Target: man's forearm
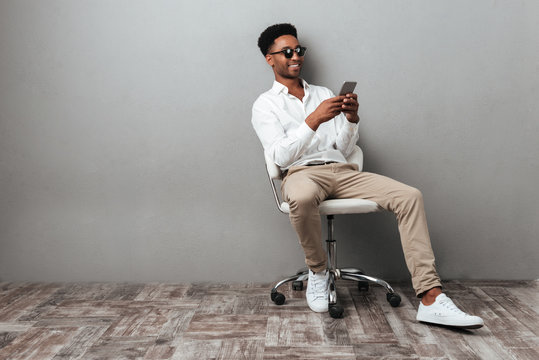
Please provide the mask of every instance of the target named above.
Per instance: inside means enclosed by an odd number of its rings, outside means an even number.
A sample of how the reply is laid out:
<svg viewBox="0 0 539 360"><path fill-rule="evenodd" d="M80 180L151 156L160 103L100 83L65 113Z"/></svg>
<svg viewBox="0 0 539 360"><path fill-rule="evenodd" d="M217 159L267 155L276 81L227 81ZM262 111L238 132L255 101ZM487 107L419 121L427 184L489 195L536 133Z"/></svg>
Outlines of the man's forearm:
<svg viewBox="0 0 539 360"><path fill-rule="evenodd" d="M342 103L345 96L339 96L327 99L321 102L315 110L306 118L305 123L315 132L321 124L330 120L341 113L342 109Z"/></svg>

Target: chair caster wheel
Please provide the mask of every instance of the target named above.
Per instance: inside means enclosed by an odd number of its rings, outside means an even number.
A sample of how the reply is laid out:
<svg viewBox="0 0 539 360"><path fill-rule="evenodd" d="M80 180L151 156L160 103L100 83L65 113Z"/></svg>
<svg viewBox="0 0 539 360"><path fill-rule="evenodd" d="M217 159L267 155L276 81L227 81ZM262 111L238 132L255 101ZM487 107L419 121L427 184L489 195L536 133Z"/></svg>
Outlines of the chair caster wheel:
<svg viewBox="0 0 539 360"><path fill-rule="evenodd" d="M276 305L280 305L284 304L285 300L285 298L284 294L281 293L276 291L272 291L271 294L271 299Z"/></svg>
<svg viewBox="0 0 539 360"><path fill-rule="evenodd" d="M368 291L369 289L369 283L366 281L359 281L358 284L358 290L361 291Z"/></svg>
<svg viewBox="0 0 539 360"><path fill-rule="evenodd" d="M302 291L303 289L303 281L294 281L292 285L292 289L296 291Z"/></svg>
<svg viewBox="0 0 539 360"><path fill-rule="evenodd" d="M394 307L398 307L401 301L401 297L398 294L394 293L387 293L386 296L387 300L393 308Z"/></svg>
<svg viewBox="0 0 539 360"><path fill-rule="evenodd" d="M341 318L343 317L344 309L342 306L336 305L329 305L329 308L328 308L330 316L333 318Z"/></svg>

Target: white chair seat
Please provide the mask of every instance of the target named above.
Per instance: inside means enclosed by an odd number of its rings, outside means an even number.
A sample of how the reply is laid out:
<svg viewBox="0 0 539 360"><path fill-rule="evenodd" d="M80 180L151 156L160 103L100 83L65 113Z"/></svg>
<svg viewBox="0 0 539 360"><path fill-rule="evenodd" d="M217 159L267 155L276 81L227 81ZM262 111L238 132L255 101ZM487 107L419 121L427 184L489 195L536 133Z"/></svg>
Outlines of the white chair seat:
<svg viewBox="0 0 539 360"><path fill-rule="evenodd" d="M367 213L380 211L381 207L375 202L369 200L361 199L330 199L322 202L319 207L320 213L322 215L356 214L361 213ZM280 207L281 211L288 213L290 212L289 208L289 204L286 202L281 202Z"/></svg>

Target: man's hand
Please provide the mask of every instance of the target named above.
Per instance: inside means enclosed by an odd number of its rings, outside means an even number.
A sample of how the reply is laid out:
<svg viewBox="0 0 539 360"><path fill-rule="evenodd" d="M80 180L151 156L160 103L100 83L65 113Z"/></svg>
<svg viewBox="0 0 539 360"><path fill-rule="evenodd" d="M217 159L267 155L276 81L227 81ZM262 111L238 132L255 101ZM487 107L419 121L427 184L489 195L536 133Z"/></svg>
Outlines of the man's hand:
<svg viewBox="0 0 539 360"><path fill-rule="evenodd" d="M357 123L359 122L358 109L359 105L357 99L357 94L353 93L348 93L350 94L346 94L345 98L344 98L342 107L342 111L345 115L348 121L353 123Z"/></svg>
<svg viewBox="0 0 539 360"><path fill-rule="evenodd" d="M336 116L340 113L345 111L352 111L348 109L349 105L347 103L343 102L346 98L346 96L337 96L326 100L320 103L316 110L309 115L305 121L309 127L315 131L321 124L330 120ZM357 115L357 104L356 106L356 117Z"/></svg>

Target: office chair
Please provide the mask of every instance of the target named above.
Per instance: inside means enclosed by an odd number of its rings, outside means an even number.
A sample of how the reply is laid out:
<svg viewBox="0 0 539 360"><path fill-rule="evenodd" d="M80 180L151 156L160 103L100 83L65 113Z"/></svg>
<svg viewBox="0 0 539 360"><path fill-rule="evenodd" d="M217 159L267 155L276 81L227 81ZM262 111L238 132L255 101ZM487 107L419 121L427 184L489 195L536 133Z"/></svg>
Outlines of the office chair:
<svg viewBox="0 0 539 360"><path fill-rule="evenodd" d="M386 297L391 306L396 307L400 304L401 298L386 281L366 275L362 270L355 268L337 268L336 259L336 241L333 237L334 229L334 216L341 214L357 214L375 212L383 210L378 204L372 201L363 199L330 199L322 202L319 207L320 214L326 216L327 220L327 241L326 239L329 277L328 307L331 317L336 318L343 317L344 308L337 304L336 279L342 279L356 281L360 291L367 291L370 283L378 284L385 288L387 292ZM276 290L286 283L293 282L292 288L299 291L303 290L303 281L308 279L308 269L302 269L295 274L278 282L271 290L271 300L279 306L285 303L285 295ZM280 201L275 184L275 180L282 180L282 174L280 169L272 160L265 156L266 168L273 193L278 209L285 214L289 214L289 204ZM347 162L357 164L361 172L363 163L363 151L356 145L351 155L347 158Z"/></svg>

